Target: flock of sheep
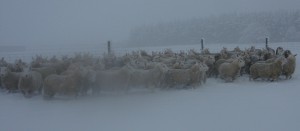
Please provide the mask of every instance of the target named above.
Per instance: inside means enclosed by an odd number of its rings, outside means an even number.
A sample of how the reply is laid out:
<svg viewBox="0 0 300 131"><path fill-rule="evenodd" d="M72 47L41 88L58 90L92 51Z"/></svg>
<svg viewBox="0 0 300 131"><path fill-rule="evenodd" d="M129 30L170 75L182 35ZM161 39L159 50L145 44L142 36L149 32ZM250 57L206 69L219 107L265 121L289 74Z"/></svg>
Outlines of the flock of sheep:
<svg viewBox="0 0 300 131"><path fill-rule="evenodd" d="M163 89L176 88L195 88L204 84L209 77L214 78L218 77L226 82L231 82L241 75L248 74L251 81L260 78L263 80L274 81L278 80L280 76L285 76L285 79L290 79L295 70L296 62L295 55L279 46L276 50L267 47L264 49L256 49L253 45L250 49L241 50L238 46L231 51L224 48L218 53L210 53L208 48L198 52L193 49L187 51L174 52L170 49L159 52L133 51L122 56L117 56L112 53L97 57L87 54L76 53L73 57L63 56L60 59L55 56L48 58L40 56L33 57L31 63L26 63L19 59L12 63L7 63L3 57L0 62L1 91L5 90L10 93L17 92L21 92L27 99L37 94L42 94L44 99L50 99L57 95L70 96L72 97L83 96L90 94L96 95L101 93L101 91L129 91L131 87L145 87L152 91L157 88Z"/></svg>

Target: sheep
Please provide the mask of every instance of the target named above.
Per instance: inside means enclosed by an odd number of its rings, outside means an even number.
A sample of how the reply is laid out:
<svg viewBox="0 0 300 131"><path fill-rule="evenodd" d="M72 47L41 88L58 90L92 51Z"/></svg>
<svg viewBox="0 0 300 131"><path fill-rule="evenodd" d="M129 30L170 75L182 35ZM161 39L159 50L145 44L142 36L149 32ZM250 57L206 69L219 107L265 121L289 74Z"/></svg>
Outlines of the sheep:
<svg viewBox="0 0 300 131"><path fill-rule="evenodd" d="M137 60L133 60L128 63L128 64L134 68L139 69L145 69L148 62L146 60L142 59L135 59Z"/></svg>
<svg viewBox="0 0 300 131"><path fill-rule="evenodd" d="M33 93L36 91L38 91L40 94L43 85L43 81L42 76L39 72L33 71L24 71L26 72L22 72L21 76L18 83L18 87L20 91L21 91L24 96L24 97L28 98L32 97Z"/></svg>
<svg viewBox="0 0 300 131"><path fill-rule="evenodd" d="M168 57L172 57L176 54L170 49L165 49L164 54L164 56Z"/></svg>
<svg viewBox="0 0 300 131"><path fill-rule="evenodd" d="M81 95L85 96L86 95L87 95L88 90L94 86L95 86L96 78L96 71L94 70L90 67L82 67L80 70L81 80L80 78L81 82L80 81L81 85L80 90Z"/></svg>
<svg viewBox="0 0 300 131"><path fill-rule="evenodd" d="M34 68L38 68L42 67L42 65L50 61L47 60L47 58L43 58L42 56L36 55L36 57L32 57L32 60L30 64L30 67Z"/></svg>
<svg viewBox="0 0 300 131"><path fill-rule="evenodd" d="M213 56L210 56L206 57L206 58L203 62L209 67L207 72L206 72L208 77L209 77L213 76L214 72L214 64L216 61L215 62L215 57Z"/></svg>
<svg viewBox="0 0 300 131"><path fill-rule="evenodd" d="M61 74L63 72L68 68L71 63L70 61L60 61L62 62L54 63L51 65L50 66L55 68L57 74Z"/></svg>
<svg viewBox="0 0 300 131"><path fill-rule="evenodd" d="M14 66L14 72L22 72L24 69L25 68L27 67L26 63L24 62L20 59L19 59L15 61Z"/></svg>
<svg viewBox="0 0 300 131"><path fill-rule="evenodd" d="M166 64L168 67L172 67L174 63L175 65L176 61L176 58L172 57L154 57L153 61L156 62L160 62Z"/></svg>
<svg viewBox="0 0 300 131"><path fill-rule="evenodd" d="M57 74L56 71L57 70L53 67L42 67L40 68L33 68L30 70L35 71L36 71L40 73L42 76L42 78L44 81L46 77L52 74Z"/></svg>
<svg viewBox="0 0 300 131"><path fill-rule="evenodd" d="M201 53L201 54L205 55L206 54L210 54L210 52L208 48L206 48L202 50Z"/></svg>
<svg viewBox="0 0 300 131"><path fill-rule="evenodd" d="M199 64L200 68L199 82L200 84L204 83L205 85L207 77L206 73L209 69L209 68L206 64L202 63Z"/></svg>
<svg viewBox="0 0 300 131"><path fill-rule="evenodd" d="M284 52L284 49L281 47L277 47L276 50L275 54L277 55L275 56L282 56Z"/></svg>
<svg viewBox="0 0 300 131"><path fill-rule="evenodd" d="M105 69L109 69L115 66L114 63L116 59L116 57L114 53L110 53L108 54L104 54L103 57L102 62L105 66Z"/></svg>
<svg viewBox="0 0 300 131"><path fill-rule="evenodd" d="M238 46L234 48L233 52L239 53L237 52L242 52L242 50L238 47L240 46Z"/></svg>
<svg viewBox="0 0 300 131"><path fill-rule="evenodd" d="M2 87L3 87L7 89L9 93L12 93L18 91L18 85L19 79L21 75L21 73L19 72L12 72L6 67L1 67L0 70L1 81Z"/></svg>
<svg viewBox="0 0 300 131"><path fill-rule="evenodd" d="M0 61L0 67L6 67L8 64L4 58L3 56Z"/></svg>
<svg viewBox="0 0 300 131"><path fill-rule="evenodd" d="M98 59L97 62L92 65L92 69L97 71L102 70L106 69L105 68L105 66L102 62L101 63Z"/></svg>
<svg viewBox="0 0 300 131"><path fill-rule="evenodd" d="M240 72L241 68L242 67L246 64L245 63L242 59L236 59L230 63L222 63L218 69L220 76L220 78L224 79L227 82L232 82Z"/></svg>
<svg viewBox="0 0 300 131"><path fill-rule="evenodd" d="M183 62L179 61L178 61L174 64L173 64L172 68L175 69L183 69L184 67L184 66Z"/></svg>
<svg viewBox="0 0 300 131"><path fill-rule="evenodd" d="M181 86L185 87L188 86L192 86L193 88L198 85L200 81L199 82L200 74L200 67L198 63L196 63L189 69L168 69L165 74L164 85L165 86L168 88L177 86Z"/></svg>
<svg viewBox="0 0 300 131"><path fill-rule="evenodd" d="M219 71L218 70L221 64L226 63L230 63L235 59L220 59L215 62L213 68L212 66L213 70L213 73L215 76L217 78L219 74Z"/></svg>
<svg viewBox="0 0 300 131"><path fill-rule="evenodd" d="M109 70L97 71L96 74L96 80L95 87L93 87L93 94L99 94L100 90L103 89L121 89L119 88L125 89L126 93L129 89L129 82L131 74L131 69L129 65L127 65L119 69L113 70Z"/></svg>
<svg viewBox="0 0 300 131"><path fill-rule="evenodd" d="M90 65L85 67L80 64L82 63L72 63L69 67L65 72L61 73L61 75L67 75L71 74L75 72L79 73L80 80L79 81L80 85L79 94L81 94L83 96L87 95L87 93L90 88L95 82L96 73L95 72Z"/></svg>
<svg viewBox="0 0 300 131"><path fill-rule="evenodd" d="M152 87L150 88L154 89L154 87L159 87L161 83L162 82L160 81L164 79L164 75L167 69L167 66L161 63L156 63L154 66L154 68L148 70L136 69L132 69L131 71L131 75L129 83L130 86L146 86L146 88Z"/></svg>
<svg viewBox="0 0 300 131"><path fill-rule="evenodd" d="M258 55L252 55L246 54L244 57L245 62L245 66L243 67L242 68L242 73L245 73L250 74L250 67L255 63L259 61L260 59Z"/></svg>
<svg viewBox="0 0 300 131"><path fill-rule="evenodd" d="M76 63L79 62L86 66L87 65L92 65L94 60L93 56L89 53L75 53L75 56L72 60L72 62ZM52 63L56 63L58 62L54 62Z"/></svg>
<svg viewBox="0 0 300 131"><path fill-rule="evenodd" d="M282 67L286 60L285 58L281 57L279 58L278 58L273 62L266 63L260 62L258 62L254 64L250 67L250 73L249 80L254 80L258 78L260 78L265 79L263 78L271 79L271 81L279 80L278 79L282 71Z"/></svg>
<svg viewBox="0 0 300 131"><path fill-rule="evenodd" d="M43 98L46 100L53 98L55 95L56 94L61 94L69 96L77 97L80 89L80 76L78 72L73 72L67 75L60 75L54 74L50 75L45 78L44 83Z"/></svg>
<svg viewBox="0 0 300 131"><path fill-rule="evenodd" d="M181 66L183 67L178 69L187 69L191 68L194 64L198 63L198 60L191 58L193 59L186 59L188 60L184 61L184 64L183 62ZM175 69L175 68L174 67L174 69Z"/></svg>
<svg viewBox="0 0 300 131"><path fill-rule="evenodd" d="M229 54L230 55L227 49L228 48L223 47L223 48L220 52L220 54L221 58L225 59L229 59L230 58Z"/></svg>
<svg viewBox="0 0 300 131"><path fill-rule="evenodd" d="M292 54L290 50L285 50L283 53L284 57L286 58L290 55Z"/></svg>
<svg viewBox="0 0 300 131"><path fill-rule="evenodd" d="M140 56L148 61L151 61L152 60L152 56L148 54L145 50L141 50L140 52Z"/></svg>
<svg viewBox="0 0 300 131"><path fill-rule="evenodd" d="M264 59L262 60L267 60L275 57L276 55L275 50L271 48L268 47L267 49L263 49L261 57Z"/></svg>
<svg viewBox="0 0 300 131"><path fill-rule="evenodd" d="M283 65L282 74L285 75L286 79L290 79L292 78L292 74L294 73L296 65L296 58L295 58L297 54L295 55L289 55L287 58L287 62Z"/></svg>

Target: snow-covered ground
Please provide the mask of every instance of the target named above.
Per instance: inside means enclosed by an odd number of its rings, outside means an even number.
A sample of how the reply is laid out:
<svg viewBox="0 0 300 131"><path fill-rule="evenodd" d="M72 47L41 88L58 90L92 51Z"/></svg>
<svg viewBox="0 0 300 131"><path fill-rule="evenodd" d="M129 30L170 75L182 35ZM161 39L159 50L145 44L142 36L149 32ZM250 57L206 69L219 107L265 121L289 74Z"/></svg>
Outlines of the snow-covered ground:
<svg viewBox="0 0 300 131"><path fill-rule="evenodd" d="M182 90L158 90L153 93L144 90L136 91L132 91L128 94L111 95L107 94L97 97L90 97L80 98L76 100L72 99L57 99L49 101L44 101L40 95L30 99L26 99L20 94L8 94L4 92L0 92L0 131L7 131L75 131L92 130L97 131L101 130L108 131L170 131L188 131L192 130L197 131L201 130L206 131L300 131L300 90L299 83L300 77L299 66L298 66L292 80L281 80L276 82L256 81L249 81L247 76L240 77L232 83L225 83L219 79L209 78L206 84L196 89ZM300 54L300 43L277 43L269 45L274 48L280 46L289 49L294 53ZM200 48L199 44L190 46L184 46L141 48L149 51L154 50L161 50L164 48L171 48L175 50L184 50L192 48ZM238 45L230 44L226 45L214 44L212 45L205 45L213 51L218 51L224 46L230 49ZM256 48L263 48L264 44L257 44ZM239 45L242 49L251 45ZM299 65L299 57L297 57L297 65ZM122 50L128 51L136 48Z"/></svg>

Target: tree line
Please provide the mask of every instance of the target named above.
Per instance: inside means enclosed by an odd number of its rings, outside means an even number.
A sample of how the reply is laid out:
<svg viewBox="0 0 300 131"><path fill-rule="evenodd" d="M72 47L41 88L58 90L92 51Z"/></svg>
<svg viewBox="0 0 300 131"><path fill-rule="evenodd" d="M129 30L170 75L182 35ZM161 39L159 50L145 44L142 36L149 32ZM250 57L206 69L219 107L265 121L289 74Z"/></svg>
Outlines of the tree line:
<svg viewBox="0 0 300 131"><path fill-rule="evenodd" d="M269 37L272 42L300 42L300 10L290 11L284 11L280 10L282 11L266 12L238 13L224 14L216 16L212 16L197 18L181 21L175 21L160 23L152 25L145 25L137 27L131 30L128 42L131 45L162 45L185 44L193 44L200 43L202 37L205 39L207 43L259 43L264 42L265 37Z"/></svg>

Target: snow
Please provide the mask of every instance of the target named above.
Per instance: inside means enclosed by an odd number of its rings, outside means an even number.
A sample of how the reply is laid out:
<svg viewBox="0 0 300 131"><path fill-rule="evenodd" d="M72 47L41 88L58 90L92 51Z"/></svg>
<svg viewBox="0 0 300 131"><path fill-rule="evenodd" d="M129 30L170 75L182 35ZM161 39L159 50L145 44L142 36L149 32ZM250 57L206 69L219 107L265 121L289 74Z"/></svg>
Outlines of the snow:
<svg viewBox="0 0 300 131"><path fill-rule="evenodd" d="M134 90L127 94L106 94L96 97L85 97L77 99L69 99L61 98L49 101L44 101L41 96L37 96L30 99L26 99L20 94L8 94L4 92L0 92L0 128L4 131L17 131L21 130L38 131L80 131L87 130L92 131L107 130L138 131L166 131L170 130L175 131L197 131L201 130L210 131L232 131L236 130L251 131L284 131L282 130L295 131L300 130L300 99L299 77L299 65L291 80L280 80L276 82L256 81L249 81L247 76L242 76L232 83L225 83L219 79L209 78L206 84L196 89L180 90L158 90L153 93L143 90ZM300 48L300 43L275 43L269 45L274 48L280 45L285 49L289 49L293 52L299 54ZM224 46L230 49L238 45L232 44L225 45L214 44L206 46L212 50L219 50ZM175 46L170 48L176 50L189 49L189 46ZM162 49L162 47L154 48L143 48L149 51L155 49ZM239 45L242 49L251 45ZM263 43L260 47L257 43L256 48L263 48ZM297 65L300 64L297 56Z"/></svg>

